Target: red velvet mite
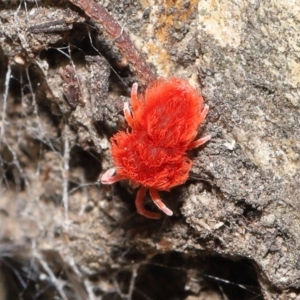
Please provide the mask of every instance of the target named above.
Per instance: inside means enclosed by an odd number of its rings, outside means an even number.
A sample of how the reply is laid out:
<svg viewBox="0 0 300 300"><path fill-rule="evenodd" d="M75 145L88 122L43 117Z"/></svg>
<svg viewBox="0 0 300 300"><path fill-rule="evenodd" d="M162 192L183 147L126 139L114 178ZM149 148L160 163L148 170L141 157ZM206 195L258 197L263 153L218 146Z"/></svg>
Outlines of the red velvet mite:
<svg viewBox="0 0 300 300"><path fill-rule="evenodd" d="M172 78L167 81L160 79L147 89L144 96L137 94L138 84L134 82L131 93L132 111L130 111L128 101L124 105L124 112L125 118L131 130L127 132L120 131L111 138L111 151L116 169L110 169L103 174L101 180L102 184L111 184L124 179L129 180L132 185L139 188L135 202L138 213L146 217L156 219L160 218L161 214L145 210L143 203L143 199L148 189L152 199L159 209L171 217L173 213L161 200L157 191L168 191L172 188L186 182L193 162L186 156L186 151L199 146L208 141L212 137L209 135L194 141L199 126L205 118L209 109L208 105L203 105L203 98L185 79Z"/></svg>

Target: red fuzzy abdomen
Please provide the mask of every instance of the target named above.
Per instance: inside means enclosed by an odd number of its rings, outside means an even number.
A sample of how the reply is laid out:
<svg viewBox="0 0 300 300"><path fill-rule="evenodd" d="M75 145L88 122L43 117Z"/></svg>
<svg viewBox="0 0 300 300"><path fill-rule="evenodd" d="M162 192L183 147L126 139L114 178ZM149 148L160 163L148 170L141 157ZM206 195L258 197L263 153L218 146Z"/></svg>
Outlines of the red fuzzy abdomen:
<svg viewBox="0 0 300 300"><path fill-rule="evenodd" d="M147 187L152 187L158 190L168 190L173 187L182 184L187 180L190 167L192 162L186 157L185 153L182 149L170 148L163 148L151 141L148 136L139 132L135 132L129 133L119 132L112 138L112 154L117 170L118 175Z"/></svg>

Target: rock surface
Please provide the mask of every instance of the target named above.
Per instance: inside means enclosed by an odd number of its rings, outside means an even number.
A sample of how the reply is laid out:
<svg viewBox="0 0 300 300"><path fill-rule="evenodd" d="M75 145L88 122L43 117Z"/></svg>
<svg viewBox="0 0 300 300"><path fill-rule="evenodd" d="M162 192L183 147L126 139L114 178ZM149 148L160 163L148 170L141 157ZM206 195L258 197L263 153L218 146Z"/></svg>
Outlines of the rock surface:
<svg viewBox="0 0 300 300"><path fill-rule="evenodd" d="M1 108L0 131L0 171L1 179L0 218L1 230L0 257L12 256L15 267L34 258L37 274L44 274L54 285L53 293L65 299L176 299L230 299L300 299L300 86L300 5L293 1L263 1L141 0L119 1L115 0L29 1L5 1L0 4L0 72ZM167 78L173 76L187 78L203 95L210 109L207 119L198 132L200 137L210 133L213 139L202 148L191 153L194 163L188 182L168 193L160 193L165 202L174 212L174 217L153 221L137 215L134 206L135 192L125 182L109 187L99 185L98 176L112 165L109 150L109 137L118 130L126 130L122 109L133 82L141 82L141 92L154 71L157 77ZM113 38L108 28L83 11L77 3L98 3L108 11L121 29L120 36ZM137 64L120 45L123 30L127 32L141 59ZM141 63L150 66L152 71L145 75L140 72ZM25 258L18 255L19 247L27 248ZM155 209L149 201L149 209ZM0 270L6 270L3 262Z"/></svg>

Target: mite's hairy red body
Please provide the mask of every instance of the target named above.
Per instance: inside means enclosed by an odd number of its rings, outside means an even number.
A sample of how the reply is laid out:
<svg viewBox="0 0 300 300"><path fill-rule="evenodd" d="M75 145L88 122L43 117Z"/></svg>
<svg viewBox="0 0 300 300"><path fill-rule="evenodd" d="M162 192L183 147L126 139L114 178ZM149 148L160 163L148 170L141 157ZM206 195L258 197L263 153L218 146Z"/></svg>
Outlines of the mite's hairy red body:
<svg viewBox="0 0 300 300"><path fill-rule="evenodd" d="M194 141L199 126L203 121L208 111L208 106L203 106L203 99L198 93L185 79L172 78L167 81L159 80L147 89L144 96L137 97L137 84L133 85L131 97L132 101L132 115L127 102L124 107L125 118L131 128L131 132L118 132L112 139L111 153L116 167L116 175L112 177L112 171L108 170L101 179L102 183L110 184L122 179L127 179L133 184L142 186L137 196L136 205L139 213L151 218L159 218L159 214L146 211L142 205L142 198L148 189L153 200L159 208L169 215L173 213L161 201L156 190L166 191L175 186L182 184L187 180L189 171L193 163L187 156L186 151L202 144L209 140L210 136Z"/></svg>

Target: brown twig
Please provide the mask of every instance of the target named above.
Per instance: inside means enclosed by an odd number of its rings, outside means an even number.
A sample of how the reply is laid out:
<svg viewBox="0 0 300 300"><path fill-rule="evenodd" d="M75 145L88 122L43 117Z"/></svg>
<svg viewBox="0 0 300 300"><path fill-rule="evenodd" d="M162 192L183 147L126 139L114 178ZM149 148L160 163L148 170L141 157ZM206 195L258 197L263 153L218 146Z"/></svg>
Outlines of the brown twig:
<svg viewBox="0 0 300 300"><path fill-rule="evenodd" d="M83 10L86 15L92 20L97 27L100 27L109 38L114 41L114 43L127 60L128 61L133 72L135 72L139 78L140 84L145 86L149 84L155 80L155 76L153 72L143 58L141 54L137 49L131 40L129 36L111 15L101 5L97 3L93 0L68 0L72 3Z"/></svg>

